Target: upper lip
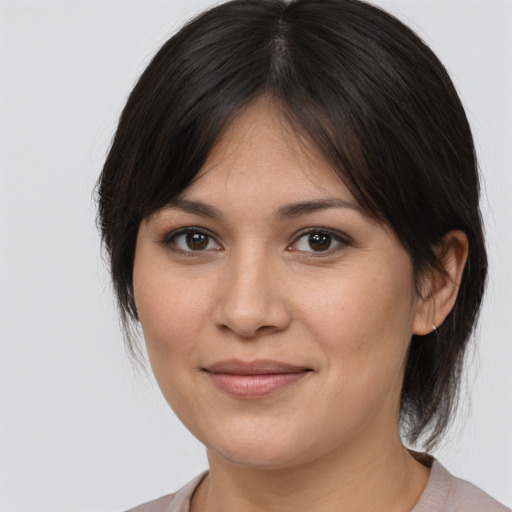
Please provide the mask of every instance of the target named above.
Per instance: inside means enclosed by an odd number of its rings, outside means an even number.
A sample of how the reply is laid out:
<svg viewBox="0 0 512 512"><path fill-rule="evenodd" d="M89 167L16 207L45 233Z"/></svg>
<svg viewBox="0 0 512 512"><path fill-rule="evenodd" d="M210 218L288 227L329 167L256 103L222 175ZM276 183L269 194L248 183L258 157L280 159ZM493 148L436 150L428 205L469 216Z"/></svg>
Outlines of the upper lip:
<svg viewBox="0 0 512 512"><path fill-rule="evenodd" d="M304 366L299 366L283 362L271 360L263 360L245 361L234 359L228 360L221 360L205 367L204 370L211 373L241 375L255 375L272 374L297 373L312 370Z"/></svg>

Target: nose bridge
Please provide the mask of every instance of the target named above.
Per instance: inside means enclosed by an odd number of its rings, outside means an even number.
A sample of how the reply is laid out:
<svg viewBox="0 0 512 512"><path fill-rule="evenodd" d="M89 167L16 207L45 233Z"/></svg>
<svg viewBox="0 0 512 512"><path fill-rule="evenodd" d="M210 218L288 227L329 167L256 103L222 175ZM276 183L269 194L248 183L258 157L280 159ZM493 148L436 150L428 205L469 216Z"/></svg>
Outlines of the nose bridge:
<svg viewBox="0 0 512 512"><path fill-rule="evenodd" d="M279 331L284 329L288 326L290 319L286 301L279 284L280 265L276 258L268 248L259 247L255 244L248 244L231 255L222 276L214 311L214 321L216 325L230 330L245 338L250 338L263 331Z"/></svg>

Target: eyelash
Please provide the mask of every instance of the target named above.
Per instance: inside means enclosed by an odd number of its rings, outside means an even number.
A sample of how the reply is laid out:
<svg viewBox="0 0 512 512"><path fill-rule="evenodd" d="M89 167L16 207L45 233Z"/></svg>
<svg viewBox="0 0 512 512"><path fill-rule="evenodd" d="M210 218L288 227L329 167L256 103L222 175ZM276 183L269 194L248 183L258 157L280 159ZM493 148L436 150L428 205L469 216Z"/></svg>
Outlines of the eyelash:
<svg viewBox="0 0 512 512"><path fill-rule="evenodd" d="M330 255L338 252L347 247L352 245L351 240L346 236L336 231L324 228L307 228L296 234L292 243L288 245L286 249L291 252L294 251L301 252L306 257L320 257ZM187 256L201 256L206 253L210 253L211 249L188 250L184 250L177 247L175 242L178 237L184 235L193 235L198 234L208 236L208 246L212 240L217 246L216 251L223 249L211 233L203 228L191 226L174 231L164 236L159 243L165 247L176 253ZM334 248L331 247L324 251L302 251L291 248L298 243L301 239L312 235L325 235L331 237L331 240L336 243Z"/></svg>
<svg viewBox="0 0 512 512"><path fill-rule="evenodd" d="M160 242L163 246L178 254L188 256L200 256L207 251L203 250L191 250L193 249L185 250L181 249L176 246L175 242L178 237L182 235L193 235L198 234L208 236L209 242L214 241L219 248L220 246L211 233L203 228L191 226L179 229L164 236L164 237Z"/></svg>
<svg viewBox="0 0 512 512"><path fill-rule="evenodd" d="M298 251L302 252L304 257L322 257L329 256L343 250L347 247L352 245L352 241L345 235L337 231L324 228L306 228L300 232L294 237L294 241L287 248L287 250L292 250L291 247L299 242L303 238L313 235L326 235L331 237L332 241L338 243L335 246L324 251Z"/></svg>

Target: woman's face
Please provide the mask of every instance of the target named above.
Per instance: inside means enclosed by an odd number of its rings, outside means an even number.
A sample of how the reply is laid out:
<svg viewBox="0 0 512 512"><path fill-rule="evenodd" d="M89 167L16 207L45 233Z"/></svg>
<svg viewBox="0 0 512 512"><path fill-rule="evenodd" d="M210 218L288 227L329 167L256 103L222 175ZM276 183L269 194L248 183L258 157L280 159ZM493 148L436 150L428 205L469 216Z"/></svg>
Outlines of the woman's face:
<svg viewBox="0 0 512 512"><path fill-rule="evenodd" d="M211 154L198 178L175 202L143 221L138 234L134 272L135 297L152 367L165 398L190 431L209 448L210 453L237 464L262 468L284 468L314 460L329 453L344 453L354 448L398 439L399 400L408 343L420 319L421 301L415 293L411 260L391 230L366 217L346 188L315 149L300 144L270 108L258 101L234 121Z"/></svg>

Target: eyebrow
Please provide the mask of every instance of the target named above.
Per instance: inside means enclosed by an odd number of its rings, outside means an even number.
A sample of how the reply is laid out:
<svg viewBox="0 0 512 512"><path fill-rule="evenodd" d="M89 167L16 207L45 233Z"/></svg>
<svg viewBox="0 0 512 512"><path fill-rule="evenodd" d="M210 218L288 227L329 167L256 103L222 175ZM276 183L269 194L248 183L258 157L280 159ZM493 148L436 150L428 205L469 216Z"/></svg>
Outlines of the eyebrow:
<svg viewBox="0 0 512 512"><path fill-rule="evenodd" d="M312 200L285 205L277 210L276 217L279 220L284 220L308 214L327 209L336 208L351 209L360 212L361 208L357 204L336 198L325 198L327 199Z"/></svg>
<svg viewBox="0 0 512 512"><path fill-rule="evenodd" d="M223 216L221 212L216 208L201 201L191 200L186 199L179 197L177 197L167 204L167 208L176 208L184 211L188 213L195 214L200 216L212 218L216 220L222 220Z"/></svg>
<svg viewBox="0 0 512 512"><path fill-rule="evenodd" d="M350 209L360 212L361 208L357 204L336 198L325 198L327 199L312 200L288 204L281 207L276 212L275 217L278 221L282 221L323 210L334 208ZM166 207L179 209L189 213L222 221L225 217L218 209L201 201L186 199L178 196L169 203Z"/></svg>

